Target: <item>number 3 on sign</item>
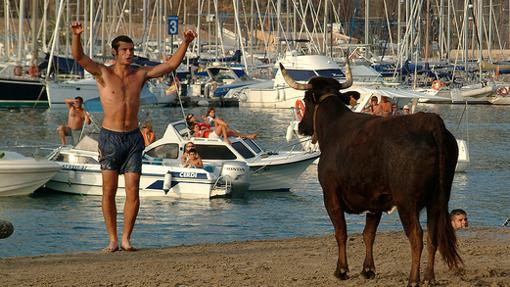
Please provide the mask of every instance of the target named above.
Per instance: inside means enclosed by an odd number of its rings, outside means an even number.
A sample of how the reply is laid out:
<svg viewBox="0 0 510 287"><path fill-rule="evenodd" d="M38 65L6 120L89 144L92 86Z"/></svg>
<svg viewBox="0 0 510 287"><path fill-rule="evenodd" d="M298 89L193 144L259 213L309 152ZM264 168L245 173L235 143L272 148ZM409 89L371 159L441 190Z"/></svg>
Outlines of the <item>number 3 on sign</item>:
<svg viewBox="0 0 510 287"><path fill-rule="evenodd" d="M168 26L168 35L178 35L178 16L168 16L168 22L167 20Z"/></svg>

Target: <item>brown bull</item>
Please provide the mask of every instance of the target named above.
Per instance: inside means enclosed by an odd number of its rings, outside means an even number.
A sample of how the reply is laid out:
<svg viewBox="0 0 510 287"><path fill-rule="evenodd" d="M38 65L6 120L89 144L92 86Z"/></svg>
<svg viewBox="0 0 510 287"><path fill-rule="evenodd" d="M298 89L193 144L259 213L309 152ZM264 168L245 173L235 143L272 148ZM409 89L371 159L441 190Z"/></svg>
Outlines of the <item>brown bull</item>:
<svg viewBox="0 0 510 287"><path fill-rule="evenodd" d="M430 113L418 113L413 115L385 118L365 114L355 113L346 107L350 96L360 96L357 92L340 93L340 89L345 89L352 85L350 70L347 62L346 82L340 83L333 78L314 77L306 84L296 83L281 65L282 73L288 84L295 89L307 90L304 98L305 106L305 114L299 125L299 133L313 137L313 141L318 141L321 151L320 161L318 167L318 177L323 190L325 206L335 229L335 235L338 245L338 258L335 276L343 280L347 279L348 266L346 252L347 233L344 212L357 214L368 211L363 236L366 252L361 275L368 279L375 278L375 268L372 249L377 228L383 212L389 211L396 207L405 232L411 244L411 268L409 279L409 286L419 285L420 280L419 267L423 244L423 233L419 220L420 211L425 207L427 211L428 245L428 261L424 278L425 282L434 283L434 259L438 248L444 260L450 268L459 268L463 263L458 253L455 233L450 223L448 211L448 203L458 155L458 149L455 137L446 129L442 120L438 115Z"/></svg>

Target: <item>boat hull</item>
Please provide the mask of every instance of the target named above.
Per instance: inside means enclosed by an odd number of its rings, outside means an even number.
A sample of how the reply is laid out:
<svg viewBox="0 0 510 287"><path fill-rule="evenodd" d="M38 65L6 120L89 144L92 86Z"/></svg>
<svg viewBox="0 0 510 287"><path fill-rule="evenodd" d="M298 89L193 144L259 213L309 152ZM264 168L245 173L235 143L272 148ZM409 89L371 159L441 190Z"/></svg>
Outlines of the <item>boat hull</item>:
<svg viewBox="0 0 510 287"><path fill-rule="evenodd" d="M48 99L44 85L39 80L7 78L0 78L0 107L35 107L48 108Z"/></svg>
<svg viewBox="0 0 510 287"><path fill-rule="evenodd" d="M319 157L318 153L313 154L308 154L304 157L293 162L288 162L284 164L269 164L265 165L264 163L255 165L250 165L250 184L249 191L288 191L294 185L296 181L311 163Z"/></svg>
<svg viewBox="0 0 510 287"><path fill-rule="evenodd" d="M17 196L30 194L40 187L42 186L60 170L60 166L50 162L40 162L34 160L30 161L5 161L0 164L0 196Z"/></svg>
<svg viewBox="0 0 510 287"><path fill-rule="evenodd" d="M191 172L184 174L177 174L172 172L171 188L165 192L164 186L165 173L156 172L145 164L142 168L142 174L140 178L140 191L139 193L141 197L166 197L186 199L207 199L213 197L228 196L227 190L215 188L215 181L207 178L205 174ZM61 192L76 194L102 196L102 178L101 171L98 166L91 165L75 166L73 169L72 165L63 164L63 169L52 178L45 186L49 188ZM124 176L120 175L118 183L117 196L126 197L125 188Z"/></svg>

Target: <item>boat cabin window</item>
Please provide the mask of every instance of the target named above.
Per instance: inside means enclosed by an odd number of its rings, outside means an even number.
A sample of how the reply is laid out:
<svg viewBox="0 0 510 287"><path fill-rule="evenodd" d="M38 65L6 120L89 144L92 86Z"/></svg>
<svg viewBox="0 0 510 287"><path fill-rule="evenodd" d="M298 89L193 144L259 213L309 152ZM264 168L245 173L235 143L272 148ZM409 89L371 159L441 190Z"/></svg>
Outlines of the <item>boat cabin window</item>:
<svg viewBox="0 0 510 287"><path fill-rule="evenodd" d="M72 154L59 154L55 161L57 161L80 164L98 164L97 160L91 157Z"/></svg>
<svg viewBox="0 0 510 287"><path fill-rule="evenodd" d="M258 154L259 153L262 151L254 141L250 139L244 139L244 141L254 152Z"/></svg>
<svg viewBox="0 0 510 287"><path fill-rule="evenodd" d="M297 70L287 69L287 71L291 78L292 78L297 81L307 81L313 77L317 76L316 75L316 73L314 71L310 70Z"/></svg>
<svg viewBox="0 0 510 287"><path fill-rule="evenodd" d="M178 144L174 143L170 143L162 145L161 145L154 148L145 153L147 155L154 158L175 159L177 159L179 154L179 148Z"/></svg>
<svg viewBox="0 0 510 287"><path fill-rule="evenodd" d="M247 159L255 157L255 153L254 155L242 142L234 142L231 144L234 149L238 152L245 158Z"/></svg>
<svg viewBox="0 0 510 287"><path fill-rule="evenodd" d="M222 145L210 145L196 144L195 142L195 146L198 153L203 160L230 160L237 159L236 155L227 147Z"/></svg>
<svg viewBox="0 0 510 287"><path fill-rule="evenodd" d="M212 79L217 82L220 82L224 80L234 80L236 79L236 75L233 71L229 69L217 68L210 68L209 70L212 76Z"/></svg>
<svg viewBox="0 0 510 287"><path fill-rule="evenodd" d="M181 122L173 125L178 134L183 137L187 137L188 135L189 130L186 123L185 122Z"/></svg>
<svg viewBox="0 0 510 287"><path fill-rule="evenodd" d="M326 69L322 70L318 70L316 72L320 75L318 76L337 78L341 78L345 77L345 74L339 69Z"/></svg>

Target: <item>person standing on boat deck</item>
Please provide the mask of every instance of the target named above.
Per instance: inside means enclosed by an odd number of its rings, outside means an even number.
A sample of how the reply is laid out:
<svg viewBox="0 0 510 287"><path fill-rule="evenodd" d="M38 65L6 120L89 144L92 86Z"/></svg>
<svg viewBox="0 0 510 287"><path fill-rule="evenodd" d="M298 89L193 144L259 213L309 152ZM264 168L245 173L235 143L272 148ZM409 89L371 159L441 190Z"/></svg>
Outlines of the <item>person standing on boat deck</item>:
<svg viewBox="0 0 510 287"><path fill-rule="evenodd" d="M89 114L82 108L83 100L81 97L78 96L73 99L63 99L69 109L68 114L68 120L67 125L60 125L57 129L58 134L62 145L66 144L65 136L71 136L73 141L73 145L76 145L78 143L84 123L90 124L91 120Z"/></svg>
<svg viewBox="0 0 510 287"><path fill-rule="evenodd" d="M154 142L155 140L155 134L152 128L152 126L151 122L147 121L148 122L145 122L141 129L141 132L144 139L144 145L147 146Z"/></svg>
<svg viewBox="0 0 510 287"><path fill-rule="evenodd" d="M81 66L95 77L96 83L104 113L102 126L99 137L99 157L102 173L103 186L102 209L106 227L109 237L109 244L103 251L112 252L119 250L116 219L117 212L115 202L119 174L124 174L125 188L126 195L124 209L124 223L120 249L127 251L134 251L130 239L139 209L139 183L141 171L142 153L144 146L144 141L138 125L138 115L140 103L140 92L145 82L151 78L157 78L176 70L181 63L189 44L196 38L196 33L190 30L183 33L183 42L172 57L167 61L152 67L131 67L134 55L134 43L128 36L118 36L112 42L112 53L116 63L109 67L95 62L84 54L80 37L84 29L80 22L72 22L70 27L72 34L72 56Z"/></svg>

